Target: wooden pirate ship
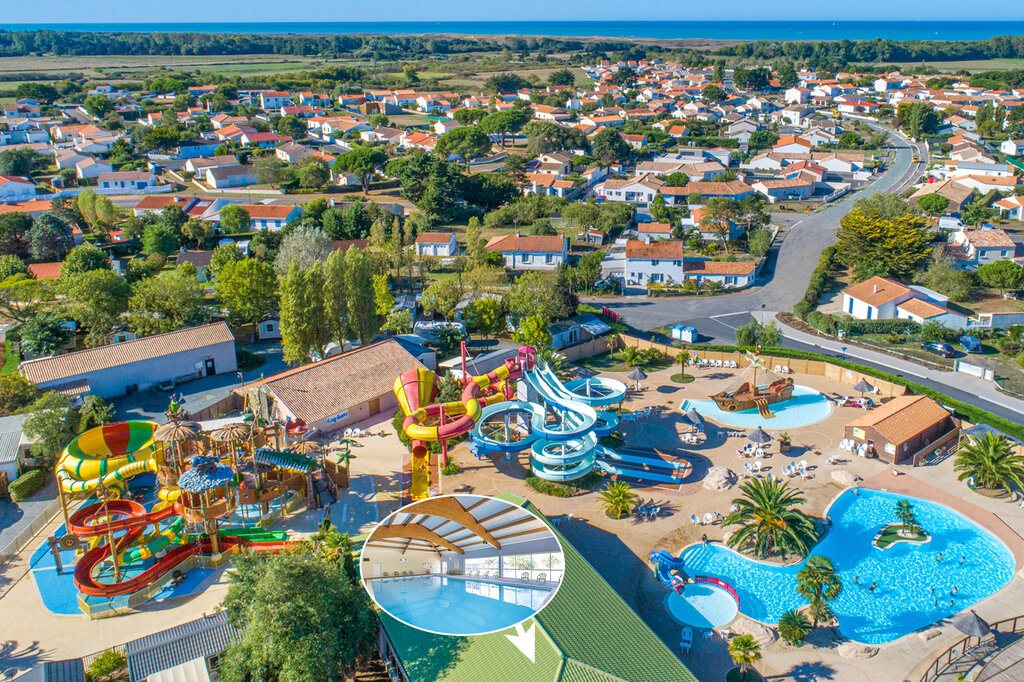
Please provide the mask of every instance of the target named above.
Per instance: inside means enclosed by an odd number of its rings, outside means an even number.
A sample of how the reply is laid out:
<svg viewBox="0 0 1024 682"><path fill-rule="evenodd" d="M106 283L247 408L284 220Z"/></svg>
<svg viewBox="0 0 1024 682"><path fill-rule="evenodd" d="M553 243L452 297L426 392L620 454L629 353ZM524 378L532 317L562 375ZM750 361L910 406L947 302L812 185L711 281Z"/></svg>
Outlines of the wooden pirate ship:
<svg viewBox="0 0 1024 682"><path fill-rule="evenodd" d="M770 418L775 416L767 406L790 399L795 388L792 378L781 376L769 370L757 352L747 352L747 360L750 364L739 377L734 388L712 395L711 398L722 411L733 412L757 408L763 417ZM757 370L761 370L760 376Z"/></svg>

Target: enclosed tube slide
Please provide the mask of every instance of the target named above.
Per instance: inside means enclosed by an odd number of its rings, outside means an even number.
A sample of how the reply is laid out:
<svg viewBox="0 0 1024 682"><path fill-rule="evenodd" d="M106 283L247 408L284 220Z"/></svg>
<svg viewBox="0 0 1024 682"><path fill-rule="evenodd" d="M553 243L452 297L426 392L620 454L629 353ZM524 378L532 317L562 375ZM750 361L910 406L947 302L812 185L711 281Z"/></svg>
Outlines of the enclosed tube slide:
<svg viewBox="0 0 1024 682"><path fill-rule="evenodd" d="M678 594L682 594L685 588L685 578L672 571L682 571L684 567L683 559L674 557L665 550L657 550L651 552L650 561L656 564L656 572L660 581Z"/></svg>

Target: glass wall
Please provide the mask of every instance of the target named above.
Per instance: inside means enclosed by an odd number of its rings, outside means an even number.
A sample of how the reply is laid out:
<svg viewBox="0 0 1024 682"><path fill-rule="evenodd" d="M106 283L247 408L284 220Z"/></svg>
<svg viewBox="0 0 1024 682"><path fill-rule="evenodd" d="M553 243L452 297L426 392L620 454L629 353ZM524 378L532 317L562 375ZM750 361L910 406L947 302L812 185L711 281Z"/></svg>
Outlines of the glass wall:
<svg viewBox="0 0 1024 682"><path fill-rule="evenodd" d="M468 576L497 578L499 569L498 557L486 557L476 558L466 557L464 561L465 568L464 575Z"/></svg>
<svg viewBox="0 0 1024 682"><path fill-rule="evenodd" d="M502 555L502 577L509 579L560 583L564 574L563 555L558 552L544 552L541 553Z"/></svg>

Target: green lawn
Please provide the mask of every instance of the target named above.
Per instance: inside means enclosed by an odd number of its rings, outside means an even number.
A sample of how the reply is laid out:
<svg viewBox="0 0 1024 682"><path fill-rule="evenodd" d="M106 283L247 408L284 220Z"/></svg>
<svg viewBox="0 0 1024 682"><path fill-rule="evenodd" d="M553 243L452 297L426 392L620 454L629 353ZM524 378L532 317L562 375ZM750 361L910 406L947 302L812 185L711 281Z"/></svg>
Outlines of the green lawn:
<svg viewBox="0 0 1024 682"><path fill-rule="evenodd" d="M610 353L606 352L601 354L578 360L573 364L600 372L618 372L627 373L634 369L618 359ZM661 359L650 363L640 364L639 367L646 371L655 371L664 369L673 366L674 362L671 358L663 357Z"/></svg>
<svg viewBox="0 0 1024 682"><path fill-rule="evenodd" d="M900 542L923 543L929 539L928 533L919 528L913 536L907 537L899 534L901 524L892 524L884 528L874 543L878 548L883 549Z"/></svg>
<svg viewBox="0 0 1024 682"><path fill-rule="evenodd" d="M9 374L17 372L20 362L20 358L18 353L14 351L11 343L9 340L5 340L4 344L5 348L4 366L0 370L0 375Z"/></svg>

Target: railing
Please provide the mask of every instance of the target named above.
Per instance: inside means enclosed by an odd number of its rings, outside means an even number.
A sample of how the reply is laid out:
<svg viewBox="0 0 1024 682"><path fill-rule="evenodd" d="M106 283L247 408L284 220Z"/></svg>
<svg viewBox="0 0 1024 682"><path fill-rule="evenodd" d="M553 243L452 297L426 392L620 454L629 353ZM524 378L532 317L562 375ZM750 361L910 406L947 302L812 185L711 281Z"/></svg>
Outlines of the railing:
<svg viewBox="0 0 1024 682"><path fill-rule="evenodd" d="M962 658L981 643L981 638L977 638L968 636L960 640L938 655L921 678L919 682L931 682L937 679L951 667L959 663ZM998 634L1010 634L1024 632L1024 615L1015 617L994 623L989 626L992 632ZM969 646L971 640L978 640L974 647Z"/></svg>
<svg viewBox="0 0 1024 682"><path fill-rule="evenodd" d="M16 557L32 540L36 535L46 527L61 510L60 497L53 500L25 529L11 540L7 545L0 549L0 567Z"/></svg>
<svg viewBox="0 0 1024 682"><path fill-rule="evenodd" d="M740 600L736 590L728 583L720 579L710 576L697 575L692 579L696 583L704 583L714 585L728 592L735 600L738 608L739 608Z"/></svg>

